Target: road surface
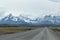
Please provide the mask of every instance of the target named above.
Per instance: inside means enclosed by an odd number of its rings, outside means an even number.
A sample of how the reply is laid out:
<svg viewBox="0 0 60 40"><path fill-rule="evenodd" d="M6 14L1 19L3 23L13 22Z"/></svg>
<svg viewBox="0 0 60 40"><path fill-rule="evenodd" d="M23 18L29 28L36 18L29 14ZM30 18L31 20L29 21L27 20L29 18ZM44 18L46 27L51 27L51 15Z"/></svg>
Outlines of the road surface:
<svg viewBox="0 0 60 40"><path fill-rule="evenodd" d="M0 36L0 40L60 40L60 32L55 32L50 29L45 27L45 28L33 30L25 32L21 32L14 34L2 35Z"/></svg>

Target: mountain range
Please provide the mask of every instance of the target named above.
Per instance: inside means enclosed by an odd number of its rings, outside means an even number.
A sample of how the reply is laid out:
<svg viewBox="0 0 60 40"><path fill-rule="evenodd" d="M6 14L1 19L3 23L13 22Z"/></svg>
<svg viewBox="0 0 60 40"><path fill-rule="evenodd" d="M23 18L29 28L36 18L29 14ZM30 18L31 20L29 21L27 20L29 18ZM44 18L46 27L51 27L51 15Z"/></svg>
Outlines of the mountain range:
<svg viewBox="0 0 60 40"><path fill-rule="evenodd" d="M60 25L60 16L57 16L47 15L42 18L38 18L40 17L33 19L31 19L27 17L25 17L21 15L19 16L21 17L12 16L14 15L10 14L0 20L0 24L3 25L1 24L11 25L15 24L13 25L20 24L24 24L37 25L43 25L41 24L47 25L52 24L56 25Z"/></svg>

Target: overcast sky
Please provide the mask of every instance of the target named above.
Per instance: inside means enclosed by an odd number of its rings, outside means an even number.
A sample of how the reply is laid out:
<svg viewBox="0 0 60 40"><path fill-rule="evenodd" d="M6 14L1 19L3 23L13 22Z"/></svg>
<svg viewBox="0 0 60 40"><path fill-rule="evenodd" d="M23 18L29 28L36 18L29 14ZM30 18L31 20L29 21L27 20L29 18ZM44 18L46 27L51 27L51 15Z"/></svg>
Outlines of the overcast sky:
<svg viewBox="0 0 60 40"><path fill-rule="evenodd" d="M17 15L21 14L25 16L28 16L33 18L36 17L44 17L42 16L50 14L53 15L60 15L60 0L0 0L0 17L2 17L9 14L10 13L11 13L16 16L19 16Z"/></svg>

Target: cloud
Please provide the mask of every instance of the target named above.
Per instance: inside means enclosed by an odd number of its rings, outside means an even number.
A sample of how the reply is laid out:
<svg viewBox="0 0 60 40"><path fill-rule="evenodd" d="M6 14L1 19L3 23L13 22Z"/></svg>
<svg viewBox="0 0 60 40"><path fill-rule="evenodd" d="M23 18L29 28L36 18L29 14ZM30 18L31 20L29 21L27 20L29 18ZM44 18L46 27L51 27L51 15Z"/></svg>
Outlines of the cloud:
<svg viewBox="0 0 60 40"><path fill-rule="evenodd" d="M38 17L38 16L40 17L44 15L47 15L47 14L60 15L59 13L60 13L59 11L60 10L60 4L58 3L51 2L51 1L57 1L57 0L50 0L50 1L49 0L0 0L0 6L2 6L4 10L4 12L7 12L5 14L8 15L9 13L12 13L13 15L19 15L19 14L22 14L22 15L29 15L30 17ZM54 11L57 11L56 13ZM53 10L53 11L52 11Z"/></svg>
<svg viewBox="0 0 60 40"><path fill-rule="evenodd" d="M60 1L60 0L50 0L50 1L59 3Z"/></svg>
<svg viewBox="0 0 60 40"><path fill-rule="evenodd" d="M0 9L0 17L6 16L5 15L5 11L6 9L5 8L1 6Z"/></svg>

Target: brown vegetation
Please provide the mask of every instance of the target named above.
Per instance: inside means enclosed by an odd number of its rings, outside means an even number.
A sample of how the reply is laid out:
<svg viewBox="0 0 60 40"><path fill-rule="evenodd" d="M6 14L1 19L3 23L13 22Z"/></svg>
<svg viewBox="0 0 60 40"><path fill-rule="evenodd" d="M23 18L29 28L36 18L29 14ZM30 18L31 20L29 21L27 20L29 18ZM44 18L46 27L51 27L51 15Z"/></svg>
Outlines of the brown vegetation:
<svg viewBox="0 0 60 40"><path fill-rule="evenodd" d="M35 28L29 28L17 27L0 27L0 34L9 34L18 32L22 32L34 29Z"/></svg>
<svg viewBox="0 0 60 40"><path fill-rule="evenodd" d="M0 27L0 34L10 34L18 32L24 32L30 30L36 29L37 28L25 27ZM52 30L56 31L60 31L60 28L55 28Z"/></svg>

